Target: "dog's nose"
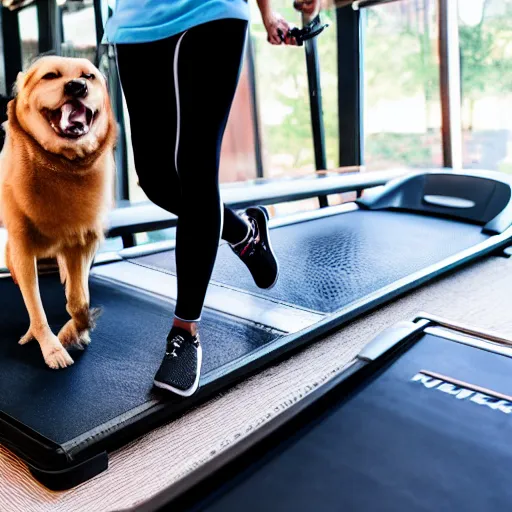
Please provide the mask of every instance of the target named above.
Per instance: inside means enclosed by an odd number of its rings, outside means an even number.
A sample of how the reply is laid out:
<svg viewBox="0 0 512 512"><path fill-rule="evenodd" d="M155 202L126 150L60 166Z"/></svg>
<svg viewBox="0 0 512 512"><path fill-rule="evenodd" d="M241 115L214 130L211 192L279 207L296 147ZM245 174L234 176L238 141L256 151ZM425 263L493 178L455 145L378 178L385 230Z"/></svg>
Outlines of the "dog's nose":
<svg viewBox="0 0 512 512"><path fill-rule="evenodd" d="M64 87L64 91L66 95L78 98L86 96L88 91L86 81L82 79L75 79L66 83Z"/></svg>

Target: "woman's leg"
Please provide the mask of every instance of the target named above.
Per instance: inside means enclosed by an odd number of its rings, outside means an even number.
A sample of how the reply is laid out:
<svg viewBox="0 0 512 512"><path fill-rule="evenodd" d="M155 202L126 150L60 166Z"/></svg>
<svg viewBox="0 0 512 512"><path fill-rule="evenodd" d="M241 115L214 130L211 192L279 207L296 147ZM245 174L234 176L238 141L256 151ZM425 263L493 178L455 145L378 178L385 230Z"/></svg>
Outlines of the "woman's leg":
<svg viewBox="0 0 512 512"><path fill-rule="evenodd" d="M174 160L171 156L170 148L173 147L176 134L176 104L172 71L172 60L176 43L175 37L161 41L141 44L123 44L117 46L117 56L120 79L129 114L132 146L134 155L134 162L140 185L150 200L168 211L177 215L180 209L181 196L179 180L174 167Z"/></svg>
<svg viewBox="0 0 512 512"><path fill-rule="evenodd" d="M172 213L179 216L181 211L181 187L175 164L174 152L177 130L177 103L175 91L174 66L175 51L180 35L160 41L140 44L125 44L117 46L117 53L120 77L129 112L132 144L136 169L141 187L152 202ZM222 238L232 244L240 242L247 235L247 224L231 209L224 207L224 221Z"/></svg>
<svg viewBox="0 0 512 512"><path fill-rule="evenodd" d="M143 44L117 46L120 75L129 111L135 162L140 184L150 199L162 207L178 215L176 252L178 289L175 323L168 338L166 355L155 378L156 385L186 396L197 390L201 361L201 349L194 323L199 320L217 252L220 235L231 244L235 252L248 267L259 287L268 288L276 282L278 271L277 262L269 244L267 218L263 209L257 208L247 209L248 223L222 204L219 193L218 174L222 139L238 80L248 24L238 20L223 20L196 27L183 34L161 41Z"/></svg>
<svg viewBox="0 0 512 512"><path fill-rule="evenodd" d="M247 23L239 20L222 20L198 26L181 35L176 45L173 66L178 126L175 149L175 164L181 187L181 201L177 232L176 255L178 290L176 317L186 321L199 321L204 300L216 257L223 221L226 226L226 239L232 243L240 242L248 234L248 226L239 216L224 208L220 198L218 173L222 140L232 102L237 85L245 43Z"/></svg>
<svg viewBox="0 0 512 512"><path fill-rule="evenodd" d="M195 326L201 315L204 300L216 257L220 235L232 244L239 244L252 233L252 226L222 204L219 193L218 174L222 139L239 76L246 35L247 23L237 20L225 20L196 27L183 34L160 42L118 46L118 60L121 80L129 111L135 162L140 184L150 199L162 207L178 215L176 250L178 293L175 322L168 338L166 355L155 378L155 385L185 396L192 394L198 386L202 354Z"/></svg>

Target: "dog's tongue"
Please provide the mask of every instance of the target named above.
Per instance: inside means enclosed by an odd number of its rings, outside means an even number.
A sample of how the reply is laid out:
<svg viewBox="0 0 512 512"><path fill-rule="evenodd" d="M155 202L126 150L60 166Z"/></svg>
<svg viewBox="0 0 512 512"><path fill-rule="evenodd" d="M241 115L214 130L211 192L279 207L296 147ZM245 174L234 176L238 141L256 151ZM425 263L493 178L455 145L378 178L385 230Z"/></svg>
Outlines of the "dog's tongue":
<svg viewBox="0 0 512 512"><path fill-rule="evenodd" d="M85 106L80 103L67 103L62 106L61 111L60 128L62 132L70 135L77 136L85 135L89 130L89 126L87 120L87 110Z"/></svg>

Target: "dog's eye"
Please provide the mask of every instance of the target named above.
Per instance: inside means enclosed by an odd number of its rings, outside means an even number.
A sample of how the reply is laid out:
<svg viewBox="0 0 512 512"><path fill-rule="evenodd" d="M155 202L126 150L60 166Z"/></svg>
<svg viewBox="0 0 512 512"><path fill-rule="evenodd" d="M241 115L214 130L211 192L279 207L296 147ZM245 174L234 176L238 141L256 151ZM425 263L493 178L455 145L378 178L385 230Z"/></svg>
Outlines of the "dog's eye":
<svg viewBox="0 0 512 512"><path fill-rule="evenodd" d="M81 77L86 79L89 80L93 80L95 79L95 75L91 73L90 74L82 73Z"/></svg>
<svg viewBox="0 0 512 512"><path fill-rule="evenodd" d="M54 72L50 72L46 74L41 78L45 80L50 80L58 78L61 76L59 73Z"/></svg>
<svg viewBox="0 0 512 512"><path fill-rule="evenodd" d="M42 79L47 80L52 80L61 77L61 74L56 72L49 72L42 77Z"/></svg>

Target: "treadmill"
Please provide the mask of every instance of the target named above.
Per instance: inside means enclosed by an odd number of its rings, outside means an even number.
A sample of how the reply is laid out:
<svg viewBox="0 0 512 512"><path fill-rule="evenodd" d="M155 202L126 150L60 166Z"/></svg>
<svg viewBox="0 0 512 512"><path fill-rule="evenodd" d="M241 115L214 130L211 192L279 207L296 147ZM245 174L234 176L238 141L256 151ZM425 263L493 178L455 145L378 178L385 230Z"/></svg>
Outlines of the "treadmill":
<svg viewBox="0 0 512 512"><path fill-rule="evenodd" d="M471 511L508 510L512 497L507 470L512 462L510 435L512 408L512 340L427 314L420 314L414 320L397 323L379 334L335 377L221 454L139 507L138 512L154 512L158 510L194 511L295 511L300 512L345 510L362 512L406 510L411 511Z"/></svg>
<svg viewBox="0 0 512 512"><path fill-rule="evenodd" d="M84 351L73 355L76 364L63 371L51 371L44 365L37 342L21 347L16 342L28 327L28 317L19 291L9 276L0 280L0 320L2 327L0 349L0 442L27 463L34 477L51 489L67 489L87 480L108 468L108 453L207 400L236 383L375 308L419 286L481 258L503 253L512 242L512 184L506 175L489 172L428 171L415 173L368 192L356 202L272 220L271 236L281 267L280 282L269 292L256 289L243 266L225 244L221 246L206 301L201 331L204 351L203 373L198 394L183 400L152 388L153 378L165 350L165 340L175 305L176 281L173 250L156 247L135 247L118 252L114 261L93 266L90 284L92 305L104 308L90 346ZM67 321L64 293L57 274L40 275L41 296L52 328L56 331Z"/></svg>

